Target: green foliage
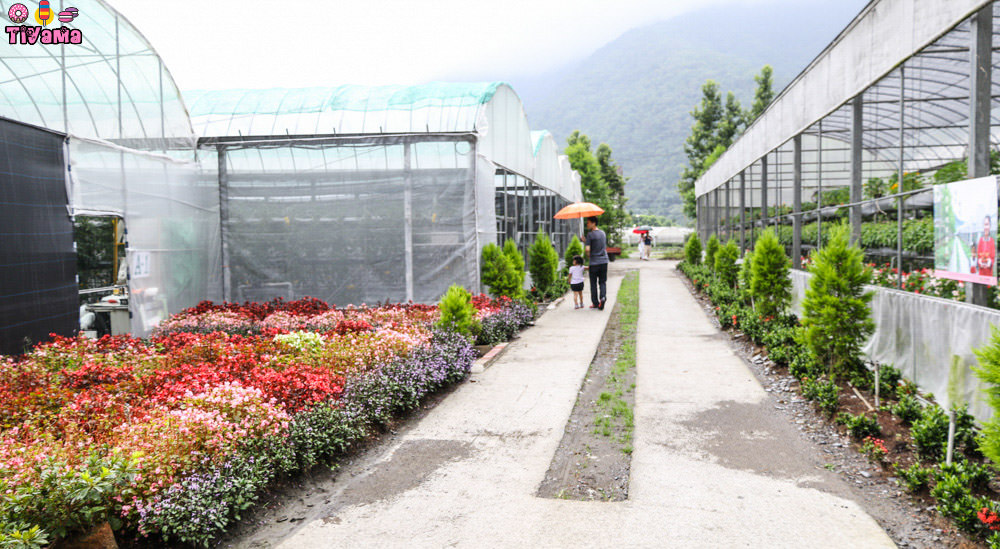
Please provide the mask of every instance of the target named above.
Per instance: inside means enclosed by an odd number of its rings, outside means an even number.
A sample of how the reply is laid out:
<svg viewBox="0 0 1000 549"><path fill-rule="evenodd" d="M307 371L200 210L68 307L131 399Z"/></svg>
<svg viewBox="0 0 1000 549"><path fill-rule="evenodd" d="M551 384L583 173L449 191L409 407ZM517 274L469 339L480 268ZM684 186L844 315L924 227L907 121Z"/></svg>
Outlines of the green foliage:
<svg viewBox="0 0 1000 549"><path fill-rule="evenodd" d="M854 246L848 246L848 234L846 225L831 228L831 241L827 246L812 254L813 264L809 271L813 274L804 299L802 324L805 328L805 342L819 361L827 367L831 375L848 372L859 360L861 346L874 329L868 305L873 296L863 288L871 279L870 270L862 263L862 251Z"/></svg>
<svg viewBox="0 0 1000 549"><path fill-rule="evenodd" d="M750 251L745 254L742 262L739 268L738 280L740 291L744 304L748 305L752 305L752 295L750 291L752 280L753 251Z"/></svg>
<svg viewBox="0 0 1000 549"><path fill-rule="evenodd" d="M789 363L789 373L798 379L818 377L821 374L820 367L811 354L803 352L796 355Z"/></svg>
<svg viewBox="0 0 1000 549"><path fill-rule="evenodd" d="M776 317L782 314L791 302L791 282L789 273L790 261L775 235L773 230L768 229L762 233L755 246L751 268L751 278L750 291L752 295L755 310L764 318Z"/></svg>
<svg viewBox="0 0 1000 549"><path fill-rule="evenodd" d="M599 223L606 228L610 244L618 243L619 235L630 219L625 207L627 200L625 193L627 179L618 173L619 167L612 158L612 148L605 143L598 145L596 152L592 152L592 144L590 138L576 130L568 137L565 152L572 168L580 174L584 200L596 204L606 212L599 217Z"/></svg>
<svg viewBox="0 0 1000 549"><path fill-rule="evenodd" d="M904 425L912 425L913 422L921 418L923 414L923 407L915 396L908 394L901 396L898 402L890 407L890 411L899 418Z"/></svg>
<svg viewBox="0 0 1000 549"><path fill-rule="evenodd" d="M475 326L475 311L471 299L471 294L459 285L452 285L439 302L440 318L436 326L456 331L467 336L472 336Z"/></svg>
<svg viewBox="0 0 1000 549"><path fill-rule="evenodd" d="M582 243L577 236L574 234L565 252L564 257L565 264L567 268L573 264L572 260L574 256L579 255L583 258L585 249ZM584 256L585 261L586 263L586 258Z"/></svg>
<svg viewBox="0 0 1000 549"><path fill-rule="evenodd" d="M900 382L902 378L902 374L899 370L888 364L879 365L879 390L881 398L895 398L898 392Z"/></svg>
<svg viewBox="0 0 1000 549"><path fill-rule="evenodd" d="M708 240L705 247L705 264L709 269L709 270L714 272L715 268L715 255L719 249L720 245L719 241L716 235L712 234Z"/></svg>
<svg viewBox="0 0 1000 549"><path fill-rule="evenodd" d="M511 297L516 297L523 288L525 276L526 275L524 258L513 239L507 239L502 248L503 253L511 264L517 279L517 284L518 292L514 294L503 294Z"/></svg>
<svg viewBox="0 0 1000 549"><path fill-rule="evenodd" d="M481 273L482 283L489 288L490 293L496 297L503 296L516 297L521 295L523 284L523 269L520 275L506 254L495 244L489 243L483 247L481 255Z"/></svg>
<svg viewBox="0 0 1000 549"><path fill-rule="evenodd" d="M895 471L900 483L910 492L920 492L928 487L932 472L931 468L922 466L918 463L913 463L910 467L904 468L897 467Z"/></svg>
<svg viewBox="0 0 1000 549"><path fill-rule="evenodd" d="M10 487L0 478L0 541L3 547L37 547L50 538L63 538L71 534L84 532L97 525L110 521L120 528L119 514L121 503L112 498L117 495L128 496L128 489L137 471L135 459L113 454L103 457L91 455L82 466L70 467L51 458L40 462L40 480L35 483L21 485L16 488ZM23 524L24 517L31 517L32 524Z"/></svg>
<svg viewBox="0 0 1000 549"><path fill-rule="evenodd" d="M803 378L801 383L804 397L815 402L818 408L824 412L829 416L833 416L839 406L839 387L831 381L819 379Z"/></svg>
<svg viewBox="0 0 1000 549"><path fill-rule="evenodd" d="M980 482L983 471L976 466L968 463L955 463L950 466L942 465L940 470L936 475L936 483L930 493L937 501L937 509L943 515L951 519L959 529L967 533L974 534L982 532L983 526L978 517L978 512L984 507L991 506L988 499L975 497L972 493L972 489Z"/></svg>
<svg viewBox="0 0 1000 549"><path fill-rule="evenodd" d="M928 216L918 219L905 219L903 223L903 250L926 254L934 252L934 239L933 216ZM897 221L891 221L866 222L862 224L860 245L862 249L896 248L897 236ZM802 226L802 244L817 245L818 227L815 222ZM783 225L778 228L779 241L786 247L791 246L793 237L791 226ZM822 235L823 242L819 245L824 246L829 243L831 231L824 229ZM831 227L827 222L824 227Z"/></svg>
<svg viewBox="0 0 1000 549"><path fill-rule="evenodd" d="M74 241L76 245L77 270L80 276L79 284L81 289L87 289L108 286L114 283L118 273L113 272L113 259L115 240L112 219L108 217L99 217L79 216L74 219Z"/></svg>
<svg viewBox="0 0 1000 549"><path fill-rule="evenodd" d="M696 233L691 233L684 246L685 262L689 265L700 265L702 261L702 248L700 240Z"/></svg>
<svg viewBox="0 0 1000 549"><path fill-rule="evenodd" d="M626 203L625 188L628 179L618 172L620 168L611 157L612 153L611 147L605 143L601 143L597 148L595 155L601 170L601 175L608 189L607 203L609 207L605 208L605 213L600 216L600 222L607 230L608 237L612 244L620 244L620 236L629 221L629 215L625 208Z"/></svg>
<svg viewBox="0 0 1000 549"><path fill-rule="evenodd" d="M918 455L924 459L936 461L942 457L947 443L948 425L948 418L940 407L932 405L925 408L920 418L913 422L911 432Z"/></svg>
<svg viewBox="0 0 1000 549"><path fill-rule="evenodd" d="M881 429L877 420L875 417L870 417L863 413L854 415L847 413L840 413L837 418L837 423L845 426L852 437L856 440L861 440L867 437L878 437L881 433Z"/></svg>
<svg viewBox="0 0 1000 549"><path fill-rule="evenodd" d="M558 255L551 243L548 236L540 230L534 242L528 249L529 264L528 268L532 278L532 283L540 294L545 295L556 280L558 264Z"/></svg>
<svg viewBox="0 0 1000 549"><path fill-rule="evenodd" d="M988 403L994 411L993 417L983 425L983 430L979 440L980 451L995 464L1000 465L1000 328L994 325L991 329L991 339L986 345L974 351L978 359L979 365L974 371L978 378L984 383Z"/></svg>
<svg viewBox="0 0 1000 549"><path fill-rule="evenodd" d="M773 68L769 65L765 65L754 79L757 84L751 109L747 114L746 119L747 126L753 122L758 116L764 112L773 99L775 93L773 89Z"/></svg>
<svg viewBox="0 0 1000 549"><path fill-rule="evenodd" d="M737 267L736 262L739 257L739 250L737 245L734 241L730 240L715 253L715 271L720 282L724 285L730 288L735 288L737 280Z"/></svg>

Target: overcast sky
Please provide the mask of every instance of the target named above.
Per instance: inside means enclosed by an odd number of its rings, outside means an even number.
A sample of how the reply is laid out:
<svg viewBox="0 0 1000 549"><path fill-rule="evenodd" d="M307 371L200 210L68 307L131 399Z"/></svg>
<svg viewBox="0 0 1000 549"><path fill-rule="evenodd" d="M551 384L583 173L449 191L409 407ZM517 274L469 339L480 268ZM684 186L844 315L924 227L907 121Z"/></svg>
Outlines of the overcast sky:
<svg viewBox="0 0 1000 549"><path fill-rule="evenodd" d="M410 84L496 72L503 75L540 73L588 55L627 30L712 4L767 4L767 0L321 0L290 2L269 0L110 0L154 45L182 90L235 88L325 86L348 83L367 84Z"/></svg>

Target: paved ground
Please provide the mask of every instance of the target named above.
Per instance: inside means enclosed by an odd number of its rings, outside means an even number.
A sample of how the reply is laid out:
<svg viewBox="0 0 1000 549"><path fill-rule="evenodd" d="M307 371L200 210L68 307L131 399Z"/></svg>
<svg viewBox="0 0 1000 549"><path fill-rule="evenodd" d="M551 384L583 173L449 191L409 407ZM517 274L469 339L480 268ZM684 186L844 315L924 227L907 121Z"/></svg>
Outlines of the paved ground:
<svg viewBox="0 0 1000 549"><path fill-rule="evenodd" d="M570 300L546 314L490 367L448 397L360 475L340 481L329 502L279 545L286 548L384 547L893 547L880 527L854 503L837 495L846 492L839 479L803 457L809 453L795 428L767 413L766 393L740 359L729 349L683 286L671 262L618 261L611 268L607 311L573 310ZM577 393L603 331L625 268L641 268L635 446L628 502L611 503L550 500L534 496L561 438Z"/></svg>

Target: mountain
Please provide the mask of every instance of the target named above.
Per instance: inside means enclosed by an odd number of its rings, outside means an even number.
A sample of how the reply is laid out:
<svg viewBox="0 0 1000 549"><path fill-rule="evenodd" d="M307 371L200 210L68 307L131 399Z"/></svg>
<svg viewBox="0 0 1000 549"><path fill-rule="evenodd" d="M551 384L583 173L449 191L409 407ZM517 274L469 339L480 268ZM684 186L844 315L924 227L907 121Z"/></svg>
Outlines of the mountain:
<svg viewBox="0 0 1000 549"><path fill-rule="evenodd" d="M862 0L817 1L787 0L744 6L709 7L627 32L575 65L530 78L510 79L521 95L532 128L550 130L561 144L573 130L579 129L597 143L606 142L613 148L615 158L631 179L627 185L628 206L633 212L666 215L679 222L685 222L675 184L687 162L683 147L692 122L689 112L701 101L701 87L709 78L718 82L723 92L733 91L746 108L751 103L755 84L753 78L766 63L773 66L776 92L786 85L847 25L866 3Z"/></svg>

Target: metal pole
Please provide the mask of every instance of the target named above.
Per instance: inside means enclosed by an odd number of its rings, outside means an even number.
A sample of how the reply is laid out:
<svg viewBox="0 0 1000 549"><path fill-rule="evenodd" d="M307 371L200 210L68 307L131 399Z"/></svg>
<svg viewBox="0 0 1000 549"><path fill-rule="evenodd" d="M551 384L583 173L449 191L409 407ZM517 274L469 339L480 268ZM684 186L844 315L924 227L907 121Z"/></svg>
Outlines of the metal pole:
<svg viewBox="0 0 1000 549"><path fill-rule="evenodd" d="M746 205L746 181L745 170L740 172L740 189L739 193L740 215L740 257L744 257L745 243Z"/></svg>
<svg viewBox="0 0 1000 549"><path fill-rule="evenodd" d="M762 170L761 175L761 226L762 230L766 228L767 224L768 214L767 208L768 208L767 192L768 180L768 159L766 153L761 159Z"/></svg>
<svg viewBox="0 0 1000 549"><path fill-rule="evenodd" d="M797 134L793 139L793 205L792 228L793 232L792 245L792 268L801 270L801 234L802 230L801 209L802 165L802 149L801 134Z"/></svg>
<svg viewBox="0 0 1000 549"><path fill-rule="evenodd" d="M231 290L231 276L229 246L229 213L228 204L229 198L228 173L226 159L226 147L218 144L217 150L220 220L221 255L222 269L222 291L223 301L232 301Z"/></svg>
<svg viewBox="0 0 1000 549"><path fill-rule="evenodd" d="M719 216L719 189L717 188L712 191L712 218L711 234L718 236Z"/></svg>
<svg viewBox="0 0 1000 549"><path fill-rule="evenodd" d="M731 206L731 200L730 196L731 192L731 180L727 180L725 184L725 191L724 189L725 197L724 224L726 230L725 233L727 241L732 239L731 212L730 210Z"/></svg>
<svg viewBox="0 0 1000 549"><path fill-rule="evenodd" d="M862 198L862 156L863 110L862 93L852 99L851 152L850 165L851 169L850 190L850 203L859 203ZM851 233L850 240L851 244L859 244L861 233L861 208L860 203L850 207L850 216Z"/></svg>
<svg viewBox="0 0 1000 549"><path fill-rule="evenodd" d="M115 19L115 49L116 65L117 95L118 124L119 138L124 138L123 131L122 102L122 91L120 57L119 17L116 12Z"/></svg>
<svg viewBox="0 0 1000 549"><path fill-rule="evenodd" d="M413 184L412 180L411 159L411 143L407 142L404 145L404 248L405 254L404 259L406 300L411 302L414 298L413 250L412 217L412 190Z"/></svg>
<svg viewBox="0 0 1000 549"><path fill-rule="evenodd" d="M822 159L823 147L823 127L821 118L818 122L817 155L817 229L817 240L815 244L818 249L822 246L822 216L821 212L823 203L822 194L822 181L823 163Z"/></svg>
<svg viewBox="0 0 1000 549"><path fill-rule="evenodd" d="M968 167L968 178L976 178L988 176L990 171L990 122L992 65L991 60L993 3L990 3L974 14L971 21L970 66L970 137ZM987 304L987 285L971 283L967 287L967 302L982 306ZM991 210L996 212L996 204Z"/></svg>
<svg viewBox="0 0 1000 549"><path fill-rule="evenodd" d="M905 113L905 69L900 66L899 103L899 129L898 136L899 140L898 161L898 174L897 178L898 184L897 192L903 192L904 170L904 131ZM903 280L902 255L903 216L905 202L903 197L897 198L897 245L896 253L897 275L897 288L902 289Z"/></svg>

